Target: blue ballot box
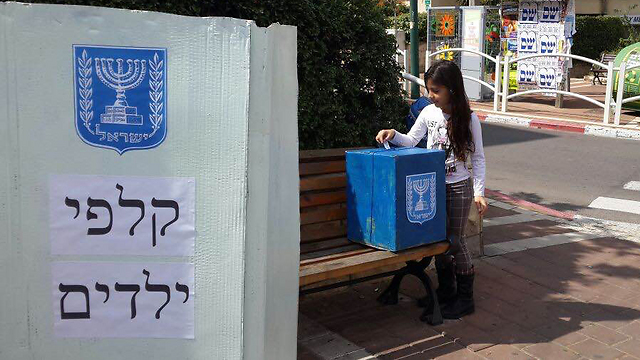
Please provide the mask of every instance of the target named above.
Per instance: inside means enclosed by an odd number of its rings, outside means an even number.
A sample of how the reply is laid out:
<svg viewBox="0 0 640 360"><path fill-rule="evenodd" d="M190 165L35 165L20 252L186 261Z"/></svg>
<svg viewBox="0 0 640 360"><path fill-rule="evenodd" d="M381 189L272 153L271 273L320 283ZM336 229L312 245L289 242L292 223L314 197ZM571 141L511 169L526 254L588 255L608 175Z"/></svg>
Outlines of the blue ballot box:
<svg viewBox="0 0 640 360"><path fill-rule="evenodd" d="M446 236L446 196L444 163L445 159L445 152L441 150L430 150L418 148L401 148L397 149L374 149L347 151L346 156L347 190L347 223L349 240L385 250L396 251L444 240Z"/></svg>

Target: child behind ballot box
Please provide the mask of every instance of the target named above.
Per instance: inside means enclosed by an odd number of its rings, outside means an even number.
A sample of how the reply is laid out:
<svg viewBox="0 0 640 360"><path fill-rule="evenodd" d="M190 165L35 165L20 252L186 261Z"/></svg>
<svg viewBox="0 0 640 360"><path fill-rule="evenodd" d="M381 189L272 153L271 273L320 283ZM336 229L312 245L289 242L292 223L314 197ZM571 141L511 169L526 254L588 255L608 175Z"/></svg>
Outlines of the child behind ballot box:
<svg viewBox="0 0 640 360"><path fill-rule="evenodd" d="M427 148L445 150L446 154L445 168L446 176L447 222L447 237L451 244L450 249L447 253L436 256L436 264L439 286L436 292L441 305L443 317L447 319L456 319L474 312L473 288L474 276L474 268L464 237L465 225L468 219L471 202L474 201L481 215L485 213L487 205L484 195L485 173L485 160L480 122L476 114L471 111L465 91L461 71L455 63L450 61L440 61L432 65L424 75L429 99L434 103L423 109L415 123L406 135L393 129L381 130L376 137L376 141L383 143L387 141L399 146L414 147L427 134ZM468 158L472 162L473 178L465 166ZM421 300L421 305L432 307L428 298Z"/></svg>

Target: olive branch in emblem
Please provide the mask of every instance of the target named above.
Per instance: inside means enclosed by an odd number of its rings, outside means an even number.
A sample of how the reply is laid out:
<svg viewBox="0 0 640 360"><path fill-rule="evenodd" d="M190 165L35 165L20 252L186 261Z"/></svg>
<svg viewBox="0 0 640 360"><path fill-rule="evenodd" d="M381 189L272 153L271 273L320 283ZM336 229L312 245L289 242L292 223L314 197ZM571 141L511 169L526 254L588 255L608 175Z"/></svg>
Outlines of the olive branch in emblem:
<svg viewBox="0 0 640 360"><path fill-rule="evenodd" d="M435 177L430 180L430 195L431 207L431 211L434 211L436 208L435 203L436 205L436 179Z"/></svg>
<svg viewBox="0 0 640 360"><path fill-rule="evenodd" d="M163 61L159 59L158 53L154 53L153 60L149 61L150 70L149 73L150 78L149 83L150 88L149 95L151 101L149 105L150 109L150 119L153 131L148 137L152 137L158 131L163 120L163 116L162 112L163 108L163 102L162 104L164 83L163 80Z"/></svg>
<svg viewBox="0 0 640 360"><path fill-rule="evenodd" d="M78 91L80 98L79 104L81 110L79 114L85 128L93 135L94 133L90 128L94 113L92 109L93 105L92 94L92 81L91 77L92 71L91 59L87 55L86 50L83 49L82 56L78 58L78 66L77 70L78 74Z"/></svg>

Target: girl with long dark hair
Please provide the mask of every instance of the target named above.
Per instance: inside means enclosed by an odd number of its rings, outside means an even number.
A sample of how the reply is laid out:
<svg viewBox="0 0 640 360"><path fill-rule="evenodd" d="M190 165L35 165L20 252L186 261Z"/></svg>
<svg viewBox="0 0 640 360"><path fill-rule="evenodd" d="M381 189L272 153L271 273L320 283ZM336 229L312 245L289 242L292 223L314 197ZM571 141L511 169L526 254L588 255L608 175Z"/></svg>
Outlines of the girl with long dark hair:
<svg viewBox="0 0 640 360"><path fill-rule="evenodd" d="M375 138L380 144L389 141L397 146L414 147L427 134L427 148L446 150L445 170L446 174L447 224L447 237L452 245L446 254L436 256L436 266L439 286L436 292L441 305L443 317L449 319L456 319L474 312L473 290L474 268L464 237L464 231L472 202L474 200L480 214L484 214L487 208L487 203L484 197L485 169L485 160L480 122L476 114L471 111L465 91L461 71L455 63L450 61L440 61L432 65L424 75L429 98L434 103L424 108L408 134L402 134L393 129L381 130ZM473 177L469 172L465 164L469 158L472 165Z"/></svg>

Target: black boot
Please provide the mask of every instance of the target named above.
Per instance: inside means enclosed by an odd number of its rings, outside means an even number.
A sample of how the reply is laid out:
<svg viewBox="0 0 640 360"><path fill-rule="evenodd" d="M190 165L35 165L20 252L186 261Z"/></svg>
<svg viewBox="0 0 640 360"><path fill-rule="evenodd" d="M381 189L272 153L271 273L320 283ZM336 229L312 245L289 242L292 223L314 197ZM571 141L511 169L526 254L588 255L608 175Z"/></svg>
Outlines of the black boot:
<svg viewBox="0 0 640 360"><path fill-rule="evenodd" d="M438 300L440 306L443 307L454 302L456 298L455 275L453 263L449 263L442 266L438 266L436 267L438 279L438 288L436 292ZM418 306L429 309L433 309L433 300L428 294L427 296L418 300Z"/></svg>
<svg viewBox="0 0 640 360"><path fill-rule="evenodd" d="M442 309L442 316L446 319L458 319L463 316L471 314L475 311L473 296L473 290L474 274L466 275L456 274L457 286L457 297L456 301Z"/></svg>

